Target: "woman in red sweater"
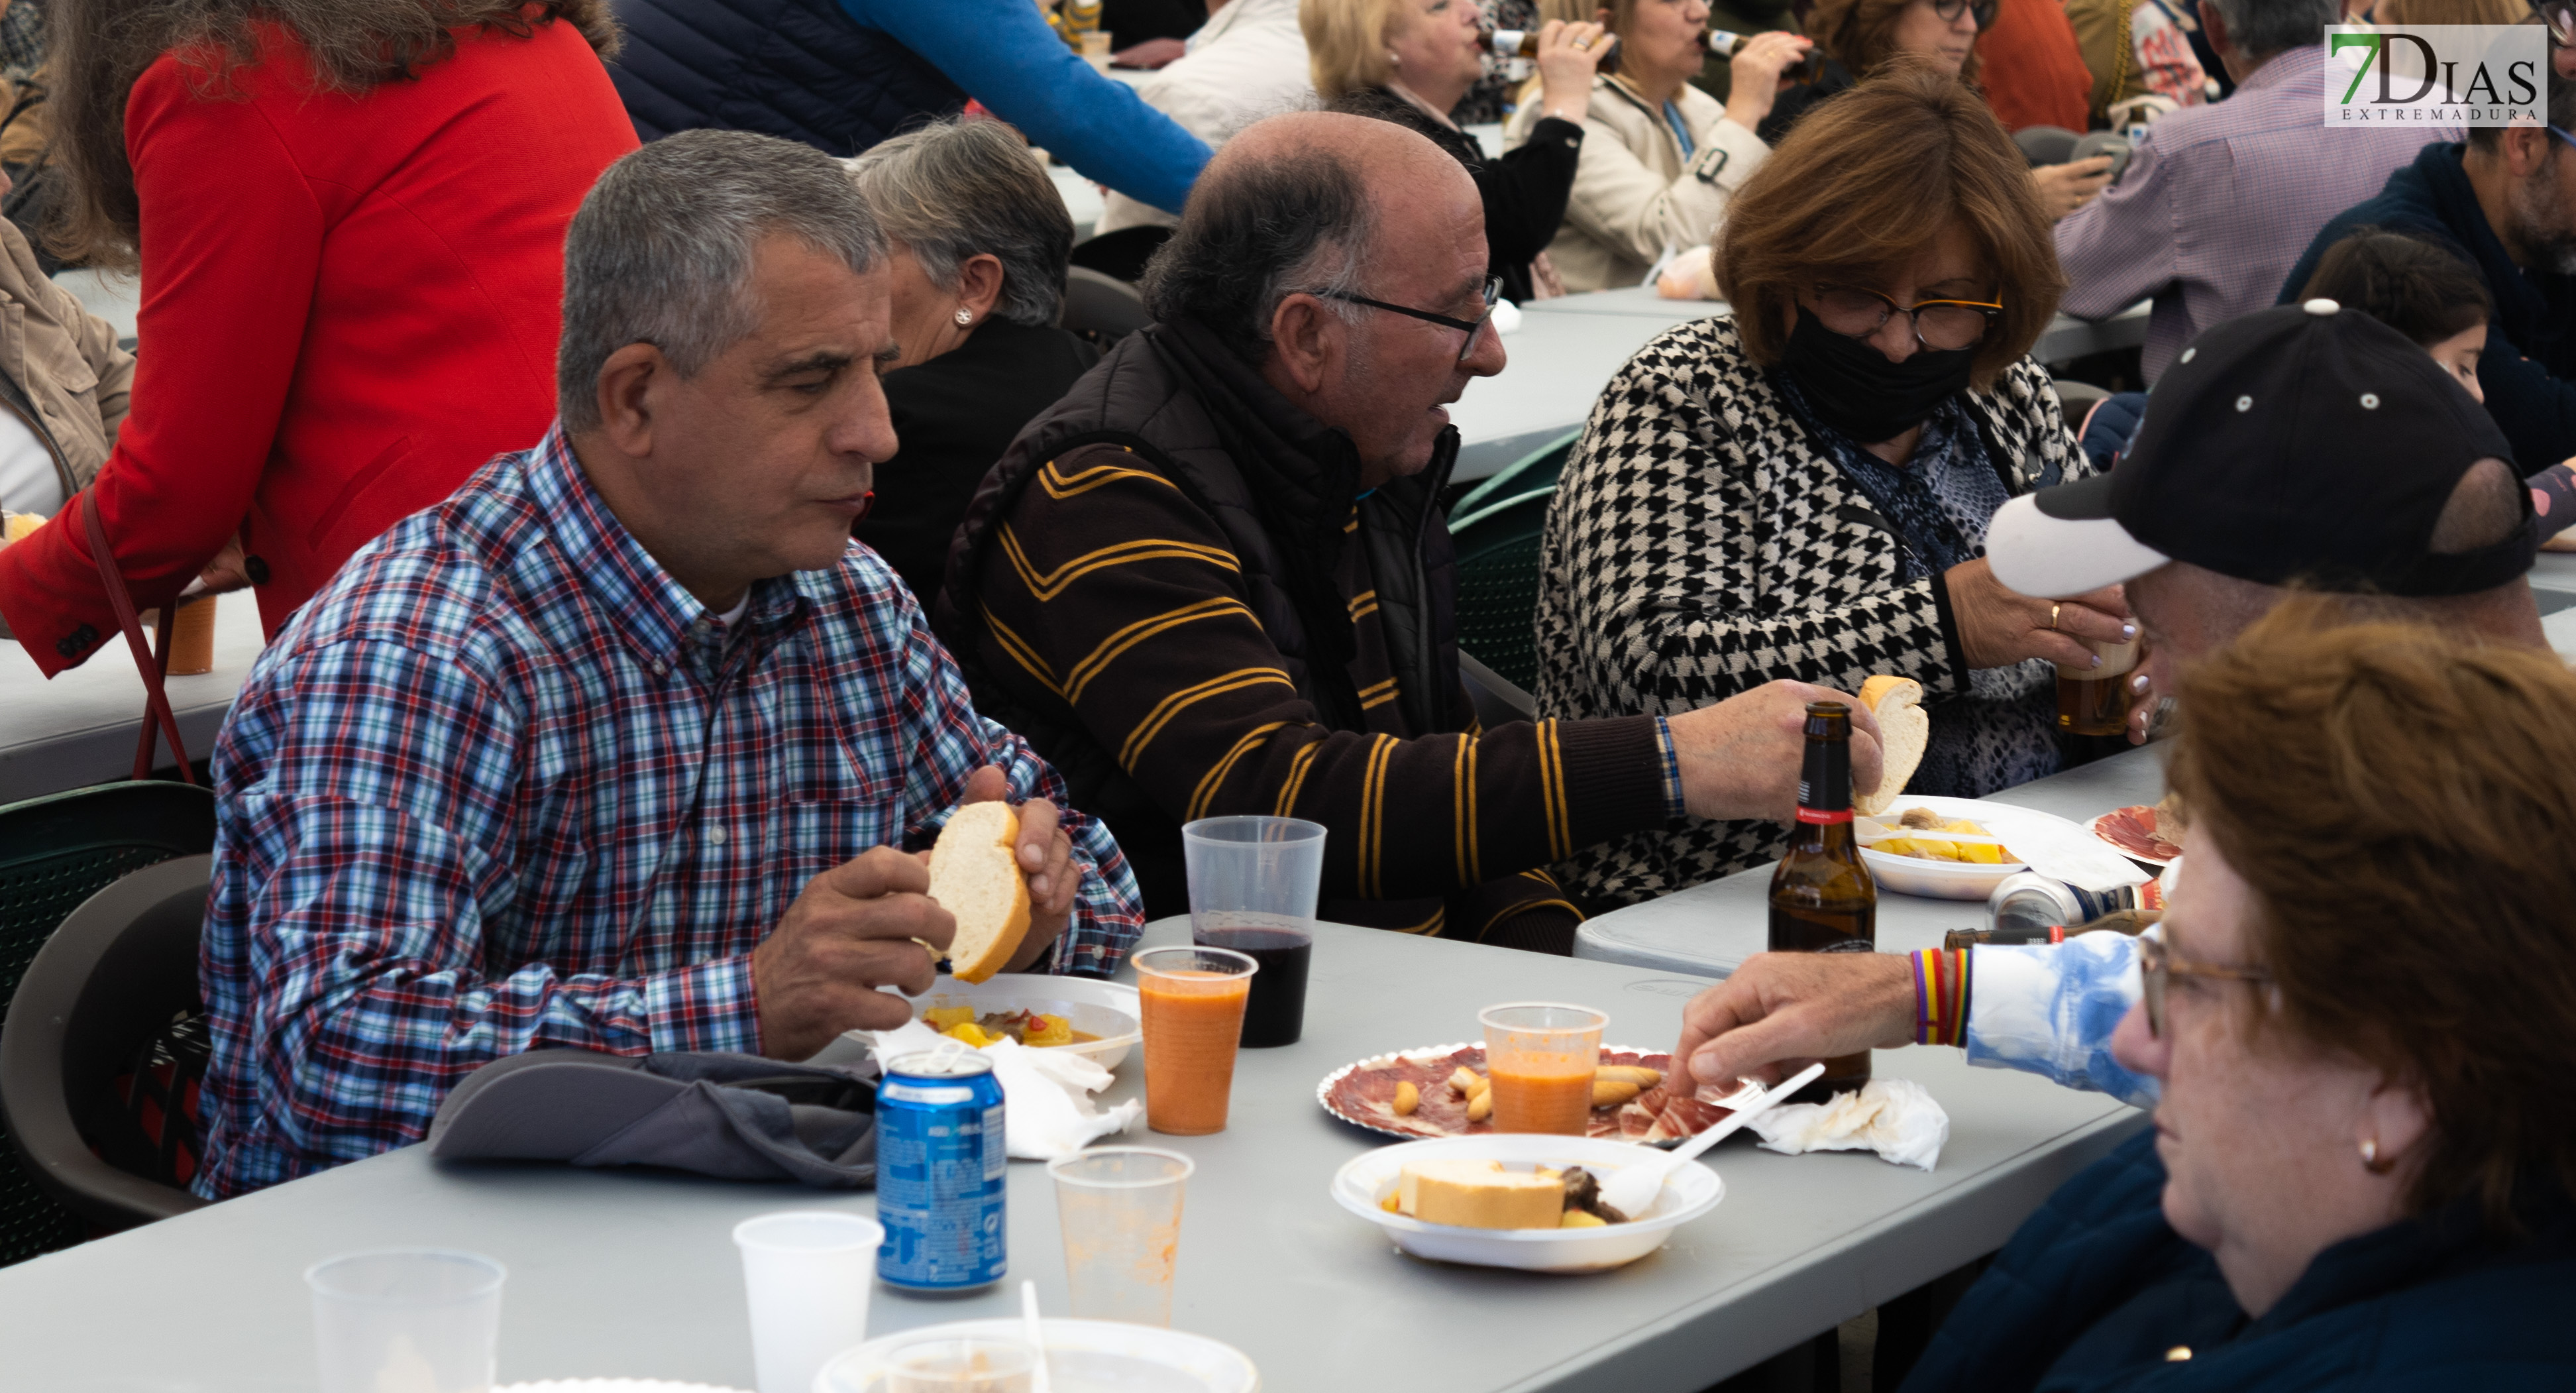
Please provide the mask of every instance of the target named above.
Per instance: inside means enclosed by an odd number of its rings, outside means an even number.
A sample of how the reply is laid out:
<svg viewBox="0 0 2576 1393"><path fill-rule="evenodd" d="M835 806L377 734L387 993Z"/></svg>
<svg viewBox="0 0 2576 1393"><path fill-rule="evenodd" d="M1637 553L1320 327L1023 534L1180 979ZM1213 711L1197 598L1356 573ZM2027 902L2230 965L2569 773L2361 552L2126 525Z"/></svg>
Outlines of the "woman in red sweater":
<svg viewBox="0 0 2576 1393"><path fill-rule="evenodd" d="M211 585L254 584L271 633L353 553L402 516L440 501L493 454L533 443L551 421L564 229L598 174L637 141L597 53L615 40L604 0L50 0L61 156L71 181L58 246L95 264L140 266L142 299L133 404L110 459L87 491L138 606L165 604L204 570ZM74 505L0 556L0 613L47 675L80 662L119 631Z"/></svg>

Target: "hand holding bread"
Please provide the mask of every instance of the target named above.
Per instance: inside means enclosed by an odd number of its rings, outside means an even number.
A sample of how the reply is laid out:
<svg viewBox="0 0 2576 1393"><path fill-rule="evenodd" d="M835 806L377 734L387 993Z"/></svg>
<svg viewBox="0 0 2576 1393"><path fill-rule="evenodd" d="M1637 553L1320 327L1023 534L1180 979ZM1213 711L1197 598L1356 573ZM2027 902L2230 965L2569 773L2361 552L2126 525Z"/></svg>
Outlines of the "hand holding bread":
<svg viewBox="0 0 2576 1393"><path fill-rule="evenodd" d="M1033 962L1067 927L1081 877L1071 862L1071 840L1059 827L1059 814L1050 800L1032 799L1013 808L1007 776L996 766L984 766L969 777L960 802L929 858L932 899L958 917L957 937L950 947L951 970L962 980L980 983L999 971L1018 971Z"/></svg>
<svg viewBox="0 0 2576 1393"><path fill-rule="evenodd" d="M1868 706L1833 688L1786 680L1771 682L1706 708L1668 716L1688 814L1703 818L1788 820L1795 815L1797 787L1805 749L1805 707L1812 701L1836 701L1852 708L1851 760L1855 790L1876 789L1880 780L1881 756L1876 718Z"/></svg>

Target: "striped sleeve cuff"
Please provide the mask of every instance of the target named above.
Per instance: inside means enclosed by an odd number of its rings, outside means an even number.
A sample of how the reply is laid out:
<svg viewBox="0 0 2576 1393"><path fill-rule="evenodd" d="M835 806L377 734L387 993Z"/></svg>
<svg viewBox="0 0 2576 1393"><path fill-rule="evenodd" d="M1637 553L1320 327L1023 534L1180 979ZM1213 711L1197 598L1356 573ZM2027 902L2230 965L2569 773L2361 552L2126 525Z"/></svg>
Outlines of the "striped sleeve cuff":
<svg viewBox="0 0 2576 1393"><path fill-rule="evenodd" d="M1935 949L1911 953L1916 1002L1915 1040L1917 1044L1958 1046L1964 1042L1970 992L1970 952Z"/></svg>
<svg viewBox="0 0 2576 1393"><path fill-rule="evenodd" d="M1678 820L1685 816L1686 810L1676 747L1665 716L1654 716L1655 732L1662 771L1667 819Z"/></svg>
<svg viewBox="0 0 2576 1393"><path fill-rule="evenodd" d="M757 997L748 953L709 961L645 978L643 989L646 1024L652 1051L726 1051L757 1054L761 1052Z"/></svg>

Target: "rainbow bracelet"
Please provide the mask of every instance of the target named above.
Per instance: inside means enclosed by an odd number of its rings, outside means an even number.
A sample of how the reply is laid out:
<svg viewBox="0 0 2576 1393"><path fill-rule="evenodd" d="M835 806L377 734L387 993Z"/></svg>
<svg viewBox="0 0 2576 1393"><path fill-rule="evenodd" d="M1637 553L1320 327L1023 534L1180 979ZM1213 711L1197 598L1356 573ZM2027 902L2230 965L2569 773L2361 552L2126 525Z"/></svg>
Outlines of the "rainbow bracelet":
<svg viewBox="0 0 2576 1393"><path fill-rule="evenodd" d="M1964 1043L1970 991L1970 954L1968 950L1922 950L1911 954L1916 1003L1916 1044L1957 1046Z"/></svg>

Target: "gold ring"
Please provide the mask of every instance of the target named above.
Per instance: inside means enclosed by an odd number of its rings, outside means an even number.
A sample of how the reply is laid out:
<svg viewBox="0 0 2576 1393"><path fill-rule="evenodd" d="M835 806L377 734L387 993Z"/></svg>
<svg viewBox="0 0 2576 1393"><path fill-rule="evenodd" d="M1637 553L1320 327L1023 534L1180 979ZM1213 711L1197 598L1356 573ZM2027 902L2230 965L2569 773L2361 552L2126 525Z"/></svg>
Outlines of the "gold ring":
<svg viewBox="0 0 2576 1393"><path fill-rule="evenodd" d="M2060 614L2062 607L2062 603L2052 602L2051 611L2048 626L2051 630L2057 629Z"/></svg>

